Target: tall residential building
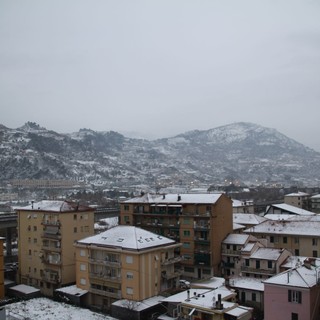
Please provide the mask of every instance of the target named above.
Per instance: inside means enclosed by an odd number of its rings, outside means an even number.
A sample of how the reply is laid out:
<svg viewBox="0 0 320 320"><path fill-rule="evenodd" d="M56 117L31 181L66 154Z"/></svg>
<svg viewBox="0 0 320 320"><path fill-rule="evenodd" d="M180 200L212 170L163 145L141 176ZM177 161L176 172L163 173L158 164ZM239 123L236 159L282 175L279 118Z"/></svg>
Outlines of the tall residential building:
<svg viewBox="0 0 320 320"><path fill-rule="evenodd" d="M214 275L220 275L221 249L221 243L226 236L233 231L232 201L227 195L222 193L216 194L205 194L147 194L122 202L120 212L120 224L138 226L150 231L173 239L182 243L179 254L183 257L181 263L184 273L184 277L192 279L208 278Z"/></svg>
<svg viewBox="0 0 320 320"><path fill-rule="evenodd" d="M75 241L89 236L94 234L94 209L74 203L65 201L41 201L22 208L16 209L18 217L18 248L19 270L18 274L20 283L30 285L40 289L43 294L52 296L55 289L68 284L74 283L76 279L75 274L75 249L73 245Z"/></svg>
<svg viewBox="0 0 320 320"><path fill-rule="evenodd" d="M99 234L77 241L75 245L76 249L76 265L77 287L88 291L86 304L104 310L110 310L111 304L117 300L126 299L133 303L141 301L157 295L161 292L177 287L181 273L176 267L181 258L175 255L175 250L182 245L171 239L155 234L143 229L132 226L117 226Z"/></svg>
<svg viewBox="0 0 320 320"><path fill-rule="evenodd" d="M309 209L308 202L310 196L308 193L302 192L298 191L300 192L287 194L284 197L284 203L290 205L300 208L308 210Z"/></svg>

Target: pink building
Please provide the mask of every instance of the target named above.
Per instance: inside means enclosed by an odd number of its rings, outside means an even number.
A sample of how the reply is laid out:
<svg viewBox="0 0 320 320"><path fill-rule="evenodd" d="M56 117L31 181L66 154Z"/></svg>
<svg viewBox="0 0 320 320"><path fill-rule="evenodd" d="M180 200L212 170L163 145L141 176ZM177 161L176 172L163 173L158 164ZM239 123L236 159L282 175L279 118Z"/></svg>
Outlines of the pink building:
<svg viewBox="0 0 320 320"><path fill-rule="evenodd" d="M299 265L294 268L281 273L270 278L264 281L264 320L281 320L285 319L290 320L320 320L320 287L319 283L320 269L320 264L318 259L306 259L303 265Z"/></svg>

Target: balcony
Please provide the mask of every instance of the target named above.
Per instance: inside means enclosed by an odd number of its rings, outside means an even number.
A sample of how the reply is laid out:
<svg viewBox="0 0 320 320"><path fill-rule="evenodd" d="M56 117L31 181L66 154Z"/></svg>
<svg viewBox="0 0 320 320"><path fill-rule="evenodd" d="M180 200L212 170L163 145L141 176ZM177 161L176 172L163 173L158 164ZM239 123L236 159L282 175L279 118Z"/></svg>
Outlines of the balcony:
<svg viewBox="0 0 320 320"><path fill-rule="evenodd" d="M121 262L119 261L111 261L106 259L104 260L99 259L89 258L89 262L92 264L108 266L113 267L120 268L121 266Z"/></svg>
<svg viewBox="0 0 320 320"><path fill-rule="evenodd" d="M194 258L194 264L197 265L202 265L211 266L211 255L207 253L195 253Z"/></svg>
<svg viewBox="0 0 320 320"><path fill-rule="evenodd" d="M93 280L106 280L110 282L121 283L121 276L112 276L107 274L107 272L101 272L99 273L89 273L89 278Z"/></svg>
<svg viewBox="0 0 320 320"><path fill-rule="evenodd" d="M210 229L210 225L208 224L194 224L194 229L197 230L208 230Z"/></svg>
<svg viewBox="0 0 320 320"><path fill-rule="evenodd" d="M61 226L61 224L59 220L42 220L41 224L47 226Z"/></svg>
<svg viewBox="0 0 320 320"><path fill-rule="evenodd" d="M242 272L258 274L269 275L275 275L276 273L276 269L275 267L268 269L259 269L246 266L241 266L241 270Z"/></svg>
<svg viewBox="0 0 320 320"><path fill-rule="evenodd" d="M89 291L94 294L96 294L102 296L109 297L117 299L121 299L121 290L116 290L116 292L111 292L97 289L91 288L90 287Z"/></svg>
<svg viewBox="0 0 320 320"><path fill-rule="evenodd" d="M175 271L170 273L166 272L167 273L163 272L162 272L161 276L163 277L161 278L168 280L179 277L183 274L182 270L175 270Z"/></svg>
<svg viewBox="0 0 320 320"><path fill-rule="evenodd" d="M43 251L54 252L60 253L61 251L61 247L57 245L51 245L43 244L42 249Z"/></svg>
<svg viewBox="0 0 320 320"><path fill-rule="evenodd" d="M182 257L180 256L176 256L178 257L170 258L162 262L161 265L164 266L180 262L182 259Z"/></svg>
<svg viewBox="0 0 320 320"><path fill-rule="evenodd" d="M208 244L208 245L210 244L210 240L207 238L195 237L194 241L199 243Z"/></svg>
<svg viewBox="0 0 320 320"><path fill-rule="evenodd" d="M57 284L61 282L61 280L58 273L52 272L46 272L42 274L41 277L43 281L48 282L53 284Z"/></svg>
<svg viewBox="0 0 320 320"><path fill-rule="evenodd" d="M54 259L44 256L41 259L42 263L45 264L52 265L61 266L62 263L60 259Z"/></svg>
<svg viewBox="0 0 320 320"><path fill-rule="evenodd" d="M239 250L226 249L222 249L221 253L224 254L228 255L239 256L241 255L241 251Z"/></svg>

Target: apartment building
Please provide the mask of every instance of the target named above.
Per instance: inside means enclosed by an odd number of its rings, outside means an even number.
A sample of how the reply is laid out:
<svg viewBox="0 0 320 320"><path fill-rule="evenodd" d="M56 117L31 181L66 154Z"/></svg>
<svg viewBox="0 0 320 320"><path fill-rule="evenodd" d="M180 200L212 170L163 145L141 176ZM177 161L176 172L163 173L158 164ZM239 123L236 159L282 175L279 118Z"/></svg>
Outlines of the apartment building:
<svg viewBox="0 0 320 320"><path fill-rule="evenodd" d="M280 249L285 248L289 250L292 254L296 256L315 257L319 257L320 253L320 222L318 216L306 216L302 217L292 217L295 218L291 220L271 221L266 221L253 227L244 230L244 233L253 235L259 239L267 239L267 246Z"/></svg>
<svg viewBox="0 0 320 320"><path fill-rule="evenodd" d="M309 206L308 205L308 200L310 197L311 196L307 193L301 192L299 190L299 192L287 194L284 197L284 203L286 204L307 210Z"/></svg>
<svg viewBox="0 0 320 320"><path fill-rule="evenodd" d="M161 292L177 287L180 278L181 272L176 266L182 258L174 253L182 245L173 240L137 227L124 225L126 226L117 226L94 236L79 240L75 243L76 253L76 271L77 279L76 283L78 288L85 290L89 293L86 303L97 308L107 310L111 309L111 304L117 300L126 299L129 301L141 301L157 295Z"/></svg>
<svg viewBox="0 0 320 320"><path fill-rule="evenodd" d="M312 195L314 196L310 197L310 205L312 212L319 213L320 213L320 194L316 194L318 195Z"/></svg>
<svg viewBox="0 0 320 320"><path fill-rule="evenodd" d="M18 220L18 257L19 261L18 280L21 284L25 284L33 286L40 289L42 294L52 296L55 289L68 284L74 283L76 279L75 274L75 249L73 245L75 241L94 234L94 209L71 202L65 201L41 201L22 208L16 209Z"/></svg>
<svg viewBox="0 0 320 320"><path fill-rule="evenodd" d="M264 281L264 320L280 320L284 319L299 320L309 319L312 320L320 320L320 303L319 268L320 266L316 259L307 259L304 264L275 275L275 276Z"/></svg>
<svg viewBox="0 0 320 320"><path fill-rule="evenodd" d="M220 274L221 250L221 243L226 236L233 231L232 212L232 201L227 195L222 193L214 194L153 194L148 193L121 203L120 216L120 223L123 225L134 225L175 240L182 243L179 253L183 258L181 262L182 268L184 273L184 277L192 279L208 278Z"/></svg>

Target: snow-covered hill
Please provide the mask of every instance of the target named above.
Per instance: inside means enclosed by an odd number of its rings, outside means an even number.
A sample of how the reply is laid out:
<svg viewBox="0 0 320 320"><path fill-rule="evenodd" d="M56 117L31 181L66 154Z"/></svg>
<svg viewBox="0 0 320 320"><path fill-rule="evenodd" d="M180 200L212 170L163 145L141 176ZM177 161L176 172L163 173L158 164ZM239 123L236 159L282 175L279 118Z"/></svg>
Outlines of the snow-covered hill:
<svg viewBox="0 0 320 320"><path fill-rule="evenodd" d="M112 131L98 132L88 129L82 129L78 132L70 134L61 134L47 130L34 123L29 122L17 129L10 129L0 124L0 181L5 182L11 179L69 179L111 185L125 186L146 184L150 186L197 182L214 184L237 180L249 184L276 182L288 185L303 183L309 186L318 186L320 178L320 154L289 138L275 130L250 123L236 123L208 130L187 132L174 137L150 141L143 139L132 139Z"/></svg>

